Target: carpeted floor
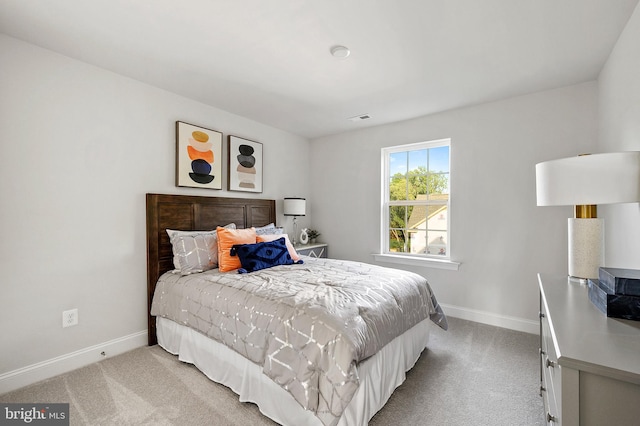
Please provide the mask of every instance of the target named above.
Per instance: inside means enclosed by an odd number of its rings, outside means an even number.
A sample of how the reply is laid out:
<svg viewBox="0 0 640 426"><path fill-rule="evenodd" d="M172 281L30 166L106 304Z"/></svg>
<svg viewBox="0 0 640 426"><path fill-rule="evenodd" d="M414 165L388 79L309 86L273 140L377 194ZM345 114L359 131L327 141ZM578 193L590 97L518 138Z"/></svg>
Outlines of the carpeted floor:
<svg viewBox="0 0 640 426"><path fill-rule="evenodd" d="M538 336L531 335L449 317L449 331L445 332L434 326L428 348L383 409L371 420L370 425L418 425L525 426L544 425L542 402L539 393ZM1 396L0 402L56 403L69 402L71 425L234 425L276 425L261 414L255 405L239 402L236 395L226 387L211 382L193 366L182 363L159 346L141 348Z"/></svg>

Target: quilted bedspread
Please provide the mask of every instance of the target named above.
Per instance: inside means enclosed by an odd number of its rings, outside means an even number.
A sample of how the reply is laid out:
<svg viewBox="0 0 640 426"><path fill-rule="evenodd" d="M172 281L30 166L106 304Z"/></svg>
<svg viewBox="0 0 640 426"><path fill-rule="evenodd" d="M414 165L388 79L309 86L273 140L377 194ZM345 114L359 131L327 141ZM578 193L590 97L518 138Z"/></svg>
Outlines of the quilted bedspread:
<svg viewBox="0 0 640 426"><path fill-rule="evenodd" d="M446 329L447 322L426 279L415 273L356 262L304 257L305 264L279 266L247 274L223 273L213 270L197 274L182 276L168 272L159 279L152 304L151 315L164 317L194 329L226 345L260 366L265 374L289 392L305 409L310 410L326 425L335 425L358 387L357 363L372 355L396 337L426 318Z"/></svg>

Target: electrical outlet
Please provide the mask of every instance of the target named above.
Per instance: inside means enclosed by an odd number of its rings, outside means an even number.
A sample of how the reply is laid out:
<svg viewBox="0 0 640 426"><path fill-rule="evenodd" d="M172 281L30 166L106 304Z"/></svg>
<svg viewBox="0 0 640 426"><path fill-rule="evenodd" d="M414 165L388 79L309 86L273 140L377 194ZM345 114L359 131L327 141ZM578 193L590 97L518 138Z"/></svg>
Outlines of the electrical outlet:
<svg viewBox="0 0 640 426"><path fill-rule="evenodd" d="M77 309L73 309L71 310L63 311L62 314L62 326L63 328L73 326L78 324L78 311Z"/></svg>

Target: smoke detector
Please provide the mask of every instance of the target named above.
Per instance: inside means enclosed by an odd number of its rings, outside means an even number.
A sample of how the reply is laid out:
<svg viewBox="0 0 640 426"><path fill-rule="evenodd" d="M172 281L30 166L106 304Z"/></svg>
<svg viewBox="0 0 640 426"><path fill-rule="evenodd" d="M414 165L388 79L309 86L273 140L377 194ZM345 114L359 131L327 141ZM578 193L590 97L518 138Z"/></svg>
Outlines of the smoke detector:
<svg viewBox="0 0 640 426"><path fill-rule="evenodd" d="M332 55L333 56L337 58L343 59L348 57L350 55L350 51L347 47L338 45L331 47L330 51Z"/></svg>

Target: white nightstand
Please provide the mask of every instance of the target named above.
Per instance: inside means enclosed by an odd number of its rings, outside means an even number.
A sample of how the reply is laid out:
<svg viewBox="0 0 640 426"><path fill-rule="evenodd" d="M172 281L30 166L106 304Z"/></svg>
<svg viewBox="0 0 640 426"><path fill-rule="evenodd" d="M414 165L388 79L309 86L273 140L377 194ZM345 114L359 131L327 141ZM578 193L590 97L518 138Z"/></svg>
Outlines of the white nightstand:
<svg viewBox="0 0 640 426"><path fill-rule="evenodd" d="M299 255L304 255L319 258L328 258L328 244L324 243L317 243L304 245L299 244L295 246L295 249Z"/></svg>

